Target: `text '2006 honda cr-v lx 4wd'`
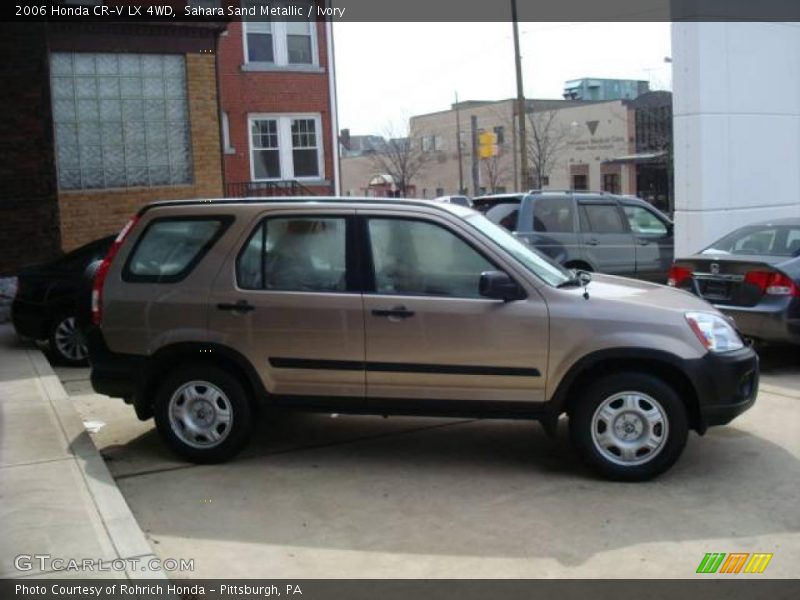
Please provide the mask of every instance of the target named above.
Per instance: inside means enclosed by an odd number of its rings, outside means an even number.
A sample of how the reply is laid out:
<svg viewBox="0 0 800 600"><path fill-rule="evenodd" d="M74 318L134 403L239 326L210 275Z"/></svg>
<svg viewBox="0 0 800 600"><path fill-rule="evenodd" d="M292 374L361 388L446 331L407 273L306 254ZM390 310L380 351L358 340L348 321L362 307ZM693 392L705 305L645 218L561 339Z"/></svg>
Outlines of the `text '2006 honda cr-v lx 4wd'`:
<svg viewBox="0 0 800 600"><path fill-rule="evenodd" d="M643 480L667 470L682 453L690 428L703 433L708 426L724 424L754 404L758 386L758 360L727 319L712 306L686 292L617 277L569 271L553 263L476 212L456 205L405 200L275 199L164 202L147 205L127 224L96 273L92 295L92 322L88 337L94 390L131 402L140 420L154 417L158 431L173 450L192 461L213 462L233 457L248 441L257 404L350 413L467 416L538 419L552 433L561 414L568 414L572 438L586 460L608 478Z"/></svg>

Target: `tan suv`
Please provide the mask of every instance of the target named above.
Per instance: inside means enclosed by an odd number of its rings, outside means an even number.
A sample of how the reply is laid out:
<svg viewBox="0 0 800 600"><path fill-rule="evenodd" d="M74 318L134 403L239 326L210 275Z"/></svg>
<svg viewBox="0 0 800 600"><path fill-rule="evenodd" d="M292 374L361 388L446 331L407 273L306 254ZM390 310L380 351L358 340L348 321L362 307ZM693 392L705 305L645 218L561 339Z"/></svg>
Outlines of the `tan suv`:
<svg viewBox="0 0 800 600"><path fill-rule="evenodd" d="M257 404L346 413L492 417L537 419L553 434L560 414L568 414L572 438L588 462L612 479L643 480L667 470L681 454L690 428L702 434L708 426L724 424L754 404L758 383L758 358L714 307L686 292L629 279L564 270L473 210L456 205L405 200L283 199L162 202L146 206L124 229L95 275L92 297L92 328L88 335L94 390L132 403L140 420L154 416L159 433L178 454L197 462L214 462L230 458L248 442Z"/></svg>

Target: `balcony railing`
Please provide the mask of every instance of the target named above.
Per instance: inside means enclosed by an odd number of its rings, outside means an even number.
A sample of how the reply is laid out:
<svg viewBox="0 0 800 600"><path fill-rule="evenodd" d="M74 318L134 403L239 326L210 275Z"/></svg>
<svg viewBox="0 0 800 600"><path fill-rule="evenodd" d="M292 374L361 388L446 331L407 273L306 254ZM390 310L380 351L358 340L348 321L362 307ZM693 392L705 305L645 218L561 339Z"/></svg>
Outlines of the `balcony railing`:
<svg viewBox="0 0 800 600"><path fill-rule="evenodd" d="M225 187L226 197L234 198L255 197L294 196L314 196L318 194L304 185L294 180L281 180L279 181L259 181L237 182L227 183Z"/></svg>

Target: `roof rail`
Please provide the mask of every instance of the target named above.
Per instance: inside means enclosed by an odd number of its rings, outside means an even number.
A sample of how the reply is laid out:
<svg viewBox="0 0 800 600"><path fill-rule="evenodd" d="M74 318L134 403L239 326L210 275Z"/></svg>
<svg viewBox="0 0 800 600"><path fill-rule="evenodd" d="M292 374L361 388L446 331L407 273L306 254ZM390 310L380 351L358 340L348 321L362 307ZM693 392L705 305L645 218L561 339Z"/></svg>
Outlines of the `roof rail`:
<svg viewBox="0 0 800 600"><path fill-rule="evenodd" d="M139 212L140 216L152 208L164 206L184 206L214 204L222 205L229 204L247 204L260 203L264 204L307 203L363 203L397 205L411 205L436 209L445 212L449 212L448 204L421 199L370 197L314 196L270 196L254 197L250 196L241 198L215 198L154 201L142 207Z"/></svg>
<svg viewBox="0 0 800 600"><path fill-rule="evenodd" d="M580 190L556 189L531 189L526 192L530 194L535 193L562 193L581 194L604 195L614 195L610 192L604 191Z"/></svg>

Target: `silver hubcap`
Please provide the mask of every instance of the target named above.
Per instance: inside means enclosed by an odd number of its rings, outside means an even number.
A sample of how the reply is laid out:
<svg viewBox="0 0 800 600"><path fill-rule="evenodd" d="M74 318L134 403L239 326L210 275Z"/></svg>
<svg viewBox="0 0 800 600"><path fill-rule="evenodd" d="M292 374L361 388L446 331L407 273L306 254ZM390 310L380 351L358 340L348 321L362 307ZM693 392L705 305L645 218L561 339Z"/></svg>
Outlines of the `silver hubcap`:
<svg viewBox="0 0 800 600"><path fill-rule="evenodd" d="M233 417L230 401L222 390L207 381L191 381L180 386L171 397L168 408L170 427L177 437L186 444L194 448L212 448L223 442L229 434L232 425Z"/></svg>
<svg viewBox="0 0 800 600"><path fill-rule="evenodd" d="M628 391L615 394L604 400L594 413L592 420L592 440L595 447L606 460L619 465L632 466L644 464L652 460L662 451L668 436L668 420L664 409L655 399L644 393L633 391Z"/></svg>
<svg viewBox="0 0 800 600"><path fill-rule="evenodd" d="M54 339L58 352L65 357L71 360L76 361L86 360L88 352L85 340L83 334L78 328L74 317L68 317L60 322L55 330Z"/></svg>

